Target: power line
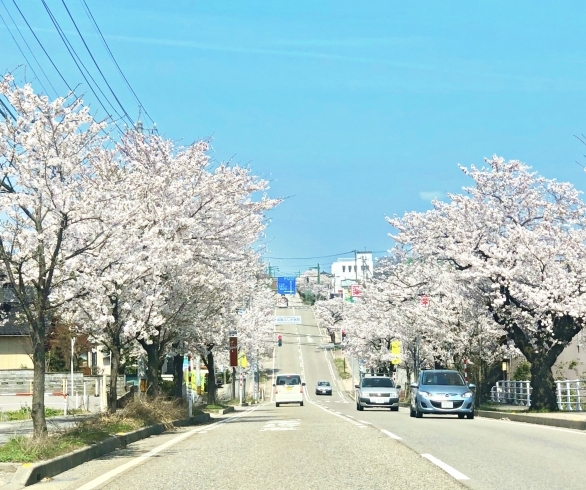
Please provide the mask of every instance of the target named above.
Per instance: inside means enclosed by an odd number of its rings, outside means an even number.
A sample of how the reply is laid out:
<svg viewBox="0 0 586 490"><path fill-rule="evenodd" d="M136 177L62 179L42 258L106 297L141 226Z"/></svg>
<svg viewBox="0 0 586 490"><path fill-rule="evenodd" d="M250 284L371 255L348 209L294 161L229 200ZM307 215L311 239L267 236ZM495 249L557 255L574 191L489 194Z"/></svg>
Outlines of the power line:
<svg viewBox="0 0 586 490"><path fill-rule="evenodd" d="M67 87L70 92L74 92L70 86L60 71L57 67L39 39L26 18L23 13L17 5L16 0L12 0L16 8L19 12L21 16L38 43L45 54L60 77Z"/></svg>
<svg viewBox="0 0 586 490"><path fill-rule="evenodd" d="M87 4L86 0L80 0L85 8L86 13L92 22L102 41L112 60L129 89L137 101L139 106L152 123L154 123L154 121L146 110L144 106L135 92L122 70L114 56L93 15L88 5Z"/></svg>
<svg viewBox="0 0 586 490"><path fill-rule="evenodd" d="M354 252L355 251L351 251L342 253L323 256L305 257L273 257L267 256L263 257L266 259L275 260L308 260L334 257L344 255L353 254Z"/></svg>
<svg viewBox="0 0 586 490"><path fill-rule="evenodd" d="M101 106L107 115L111 117L109 112L89 81L81 67L82 65L102 95L110 105L119 118L122 119L122 117L108 99L85 66L83 62L76 52L47 4L45 0L41 0L50 18L70 55L85 81ZM112 121L121 134L125 132L117 125L116 121Z"/></svg>
<svg viewBox="0 0 586 490"><path fill-rule="evenodd" d="M36 78L39 82L44 91L48 94L48 92L44 85L42 81L38 76L23 50L13 34L4 17L0 13L0 18L5 26L8 32L15 43L17 47L20 52ZM10 13L6 8L5 4L2 2L3 5L10 18L13 22L24 41L28 48L28 45L22 34L14 22ZM34 53L31 52L38 65L38 62L34 56ZM39 63L39 67L42 69ZM43 70L43 74L46 76ZM53 90L55 90L53 86Z"/></svg>
<svg viewBox="0 0 586 490"><path fill-rule="evenodd" d="M86 49L98 71L102 77L108 88L125 115L131 123L131 126L134 126L134 122L125 109L107 80L98 64L85 40L64 0L61 0L72 22Z"/></svg>
<svg viewBox="0 0 586 490"><path fill-rule="evenodd" d="M325 258L338 257L340 256L353 254L356 252L353 250L347 252L336 254L322 256L306 257L279 257L263 256L267 260L309 260ZM371 251L367 252L355 251L358 253L370 253L374 254L381 253L388 253L388 250L381 251ZM299 267L294 265L290 267Z"/></svg>

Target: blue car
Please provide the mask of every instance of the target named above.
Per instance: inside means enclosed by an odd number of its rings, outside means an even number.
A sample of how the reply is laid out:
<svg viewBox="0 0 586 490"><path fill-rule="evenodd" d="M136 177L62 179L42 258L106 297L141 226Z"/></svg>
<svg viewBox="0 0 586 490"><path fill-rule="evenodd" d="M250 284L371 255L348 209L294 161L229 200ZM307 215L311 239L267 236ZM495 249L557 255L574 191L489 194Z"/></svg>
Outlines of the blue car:
<svg viewBox="0 0 586 490"><path fill-rule="evenodd" d="M474 384L467 385L459 372L452 370L425 370L420 372L418 383L411 383L410 416L420 418L425 414L455 414L461 419L465 418L474 419L474 405L475 395L471 390L476 389Z"/></svg>

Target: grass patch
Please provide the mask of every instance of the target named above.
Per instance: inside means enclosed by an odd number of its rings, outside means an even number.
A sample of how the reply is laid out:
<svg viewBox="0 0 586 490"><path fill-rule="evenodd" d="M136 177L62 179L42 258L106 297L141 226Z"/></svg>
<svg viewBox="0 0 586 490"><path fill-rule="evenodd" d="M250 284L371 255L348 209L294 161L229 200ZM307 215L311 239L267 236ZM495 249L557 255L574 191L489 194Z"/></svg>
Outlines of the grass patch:
<svg viewBox="0 0 586 490"><path fill-rule="evenodd" d="M26 420L31 419L31 413L32 409L28 406L22 406L19 410L11 411L6 411L0 414L0 421L15 421ZM63 416L63 409L45 408L45 417L48 418L54 417ZM71 409L67 411L69 415L76 415L84 413L81 409Z"/></svg>
<svg viewBox="0 0 586 490"><path fill-rule="evenodd" d="M351 373L347 372L348 367L345 363L345 358L334 358L334 363L338 371L338 373L341 379L348 379L351 377Z"/></svg>
<svg viewBox="0 0 586 490"><path fill-rule="evenodd" d="M11 438L6 444L0 446L0 462L20 462L24 463L50 459L70 452L76 449L99 442L113 435L132 431L150 425L162 423L168 428L173 428L172 421L187 418L187 408L181 402L169 401L161 398L150 400L134 399L123 409L114 414L102 414L94 417L90 417L77 421L74 427L67 429L54 431L44 438L37 438L19 436ZM194 409L194 416L203 412Z"/></svg>
<svg viewBox="0 0 586 490"><path fill-rule="evenodd" d="M203 407L203 410L221 410L225 408L227 408L227 406L214 404L216 405L207 405Z"/></svg>

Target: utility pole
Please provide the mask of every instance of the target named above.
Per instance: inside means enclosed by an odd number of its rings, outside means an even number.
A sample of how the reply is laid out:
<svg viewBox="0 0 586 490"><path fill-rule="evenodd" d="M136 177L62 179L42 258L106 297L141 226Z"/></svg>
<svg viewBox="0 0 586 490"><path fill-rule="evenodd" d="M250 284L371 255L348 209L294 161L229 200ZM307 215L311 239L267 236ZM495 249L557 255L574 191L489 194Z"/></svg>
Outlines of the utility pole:
<svg viewBox="0 0 586 490"><path fill-rule="evenodd" d="M309 270L317 270L317 284L320 284L320 275L321 277L320 270L320 266L318 262L317 267L309 267Z"/></svg>
<svg viewBox="0 0 586 490"><path fill-rule="evenodd" d="M357 251L355 248L354 252L355 258L355 279L357 283L358 281L357 262Z"/></svg>

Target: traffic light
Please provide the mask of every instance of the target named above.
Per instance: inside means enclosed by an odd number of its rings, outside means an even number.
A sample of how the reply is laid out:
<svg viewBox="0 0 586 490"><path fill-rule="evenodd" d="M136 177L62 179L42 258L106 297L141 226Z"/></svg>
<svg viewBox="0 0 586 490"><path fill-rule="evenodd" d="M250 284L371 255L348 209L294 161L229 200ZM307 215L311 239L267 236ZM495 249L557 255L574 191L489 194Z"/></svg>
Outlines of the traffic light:
<svg viewBox="0 0 586 490"><path fill-rule="evenodd" d="M282 345L282 337L280 334L278 337L278 346L281 347Z"/></svg>

